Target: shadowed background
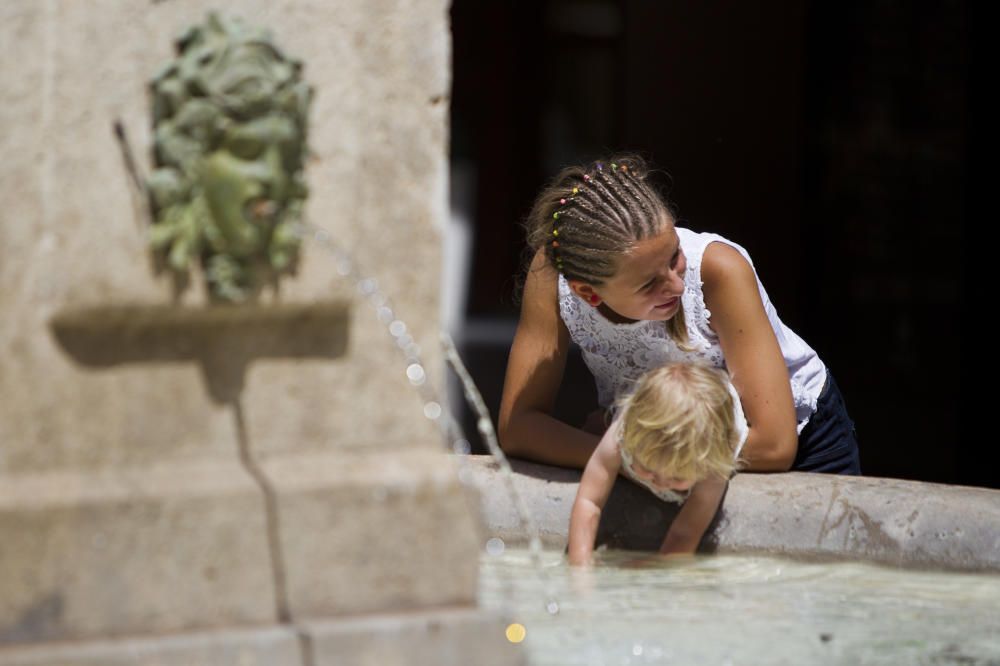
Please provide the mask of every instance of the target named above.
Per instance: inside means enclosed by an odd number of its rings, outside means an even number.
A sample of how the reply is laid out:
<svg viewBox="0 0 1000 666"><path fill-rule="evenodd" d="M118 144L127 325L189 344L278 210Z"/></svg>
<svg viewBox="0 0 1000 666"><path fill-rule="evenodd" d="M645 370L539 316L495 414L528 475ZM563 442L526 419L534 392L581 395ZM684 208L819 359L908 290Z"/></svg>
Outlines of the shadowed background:
<svg viewBox="0 0 1000 666"><path fill-rule="evenodd" d="M445 298L452 304L446 318L495 417L499 406L507 355L518 315L517 286L524 255L523 221L537 192L561 167L622 150L638 150L663 172L660 181L685 227L718 233L746 247L781 319L818 352L836 376L857 429L865 474L998 487L998 474L983 459L991 447L974 428L985 402L972 390L984 353L967 307L980 287L974 226L979 193L973 162L983 155L977 137L982 128L980 42L971 3L956 0L921 7L899 2L829 3L644 2L639 0L500 2L456 0L453 4L452 227L448 280L464 284ZM597 404L592 378L574 351L557 407L557 416L576 424Z"/></svg>

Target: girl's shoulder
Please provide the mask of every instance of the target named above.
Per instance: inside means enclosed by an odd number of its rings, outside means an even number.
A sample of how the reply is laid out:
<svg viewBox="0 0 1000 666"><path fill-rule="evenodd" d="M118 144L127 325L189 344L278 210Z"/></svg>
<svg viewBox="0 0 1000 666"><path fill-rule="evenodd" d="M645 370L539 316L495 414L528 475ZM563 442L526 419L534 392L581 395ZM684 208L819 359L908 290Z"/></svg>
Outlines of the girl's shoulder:
<svg viewBox="0 0 1000 666"><path fill-rule="evenodd" d="M749 253L742 245L718 233L707 231L700 232L678 226L676 229L683 249L689 261L694 260L700 263L703 256L709 251L709 247L715 242L717 248L723 248L721 252L726 252L728 248L734 249L752 264ZM712 254L717 254L717 250L713 249Z"/></svg>

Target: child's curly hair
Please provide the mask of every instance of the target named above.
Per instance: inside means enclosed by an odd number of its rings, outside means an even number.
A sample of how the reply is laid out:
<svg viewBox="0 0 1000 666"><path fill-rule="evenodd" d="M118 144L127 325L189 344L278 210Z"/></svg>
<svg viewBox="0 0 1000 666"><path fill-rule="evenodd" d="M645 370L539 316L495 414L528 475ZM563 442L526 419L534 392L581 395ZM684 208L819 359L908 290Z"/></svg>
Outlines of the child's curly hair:
<svg viewBox="0 0 1000 666"><path fill-rule="evenodd" d="M618 401L619 409L624 410L621 435L622 447L643 467L677 479L696 481L707 478L729 478L744 462L734 459L739 436L735 421L733 397L728 386L729 378L724 370L699 363L671 363L648 372L640 378L634 391Z"/></svg>

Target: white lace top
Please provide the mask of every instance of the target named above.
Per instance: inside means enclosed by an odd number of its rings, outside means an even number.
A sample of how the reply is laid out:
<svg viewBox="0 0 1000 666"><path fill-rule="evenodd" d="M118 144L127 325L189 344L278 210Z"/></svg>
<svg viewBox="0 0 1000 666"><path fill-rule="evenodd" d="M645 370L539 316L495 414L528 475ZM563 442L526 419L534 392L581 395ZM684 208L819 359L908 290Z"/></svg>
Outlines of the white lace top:
<svg viewBox="0 0 1000 666"><path fill-rule="evenodd" d="M690 491L681 493L668 489L655 487L651 482L637 476L632 468L633 458L622 445L620 430L617 444L622 462L621 469L628 478L646 488L655 495L664 501L682 503L687 497ZM738 436L738 440L734 453L734 460L738 458L749 433L749 427L746 421L739 396L731 382L727 380L727 385L733 399L734 409L734 421Z"/></svg>
<svg viewBox="0 0 1000 666"><path fill-rule="evenodd" d="M702 290L701 263L705 248L713 241L723 242L735 248L753 265L751 258L743 247L717 234L707 232L699 233L680 227L676 228L687 263L684 292L680 301L685 313L688 337L695 351L685 353L670 338L663 322L646 320L621 324L611 322L572 291L563 275L559 275L558 286L560 313L573 341L581 348L583 358L596 380L599 404L606 409L620 396L627 392L644 372L669 362L697 361L728 370L718 338L708 325L711 314L705 304ZM758 277L757 284L766 313L774 331L788 369L799 434L809 421L826 378L826 368L815 351L781 321Z"/></svg>

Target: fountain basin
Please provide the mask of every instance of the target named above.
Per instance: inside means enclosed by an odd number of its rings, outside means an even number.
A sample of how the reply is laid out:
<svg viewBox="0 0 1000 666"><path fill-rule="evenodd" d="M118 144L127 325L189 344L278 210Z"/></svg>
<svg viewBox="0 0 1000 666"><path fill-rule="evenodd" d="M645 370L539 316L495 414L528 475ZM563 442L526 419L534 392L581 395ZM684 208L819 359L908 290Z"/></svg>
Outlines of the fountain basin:
<svg viewBox="0 0 1000 666"><path fill-rule="evenodd" d="M778 474L738 474L731 482L721 508L701 543L701 552L772 554L799 558L863 560L904 567L960 571L1000 573L1000 491L996 490L870 477L854 477L794 472ZM664 502L622 476L616 481L601 519L595 546L629 550L657 550L678 507ZM512 459L515 484L539 526L544 546L561 549L567 545L569 518L581 471ZM467 473L481 492L482 510L488 531L511 545L528 543L529 535L517 517L498 466L487 456L470 456Z"/></svg>

